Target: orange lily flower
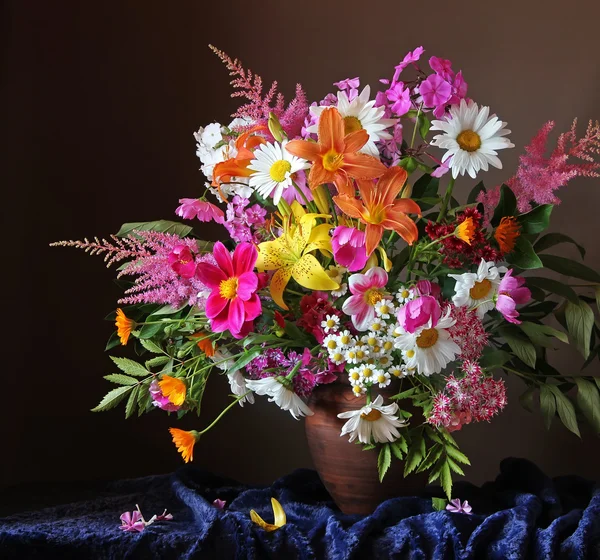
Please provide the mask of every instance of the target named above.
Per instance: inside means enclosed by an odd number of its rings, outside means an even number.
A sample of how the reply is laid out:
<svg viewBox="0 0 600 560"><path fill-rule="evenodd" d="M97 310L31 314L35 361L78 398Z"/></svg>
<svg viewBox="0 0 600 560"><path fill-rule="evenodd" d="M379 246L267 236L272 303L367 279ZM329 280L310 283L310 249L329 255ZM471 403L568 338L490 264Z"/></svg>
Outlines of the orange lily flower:
<svg viewBox="0 0 600 560"><path fill-rule="evenodd" d="M366 225L366 247L367 255L371 255L381 240L384 230L395 230L410 246L418 237L418 231L416 225L406 214L410 212L421 215L420 207L412 200L405 198L396 199L402 189L407 177L407 173L403 168L393 167L387 170L377 183L373 181L357 181L360 199L342 194L333 198L335 202L341 210L349 216L358 219Z"/></svg>
<svg viewBox="0 0 600 560"><path fill-rule="evenodd" d="M292 154L312 162L308 180L310 189L314 190L320 185L326 183L334 183L340 194L354 195L354 191L348 178L361 179L371 179L381 177L387 168L376 158L367 154L357 153L368 142L368 133L363 129L355 131L345 135L344 120L336 108L332 107L326 109L321 113L318 128L318 142L299 140L293 140L287 144L286 149Z"/></svg>

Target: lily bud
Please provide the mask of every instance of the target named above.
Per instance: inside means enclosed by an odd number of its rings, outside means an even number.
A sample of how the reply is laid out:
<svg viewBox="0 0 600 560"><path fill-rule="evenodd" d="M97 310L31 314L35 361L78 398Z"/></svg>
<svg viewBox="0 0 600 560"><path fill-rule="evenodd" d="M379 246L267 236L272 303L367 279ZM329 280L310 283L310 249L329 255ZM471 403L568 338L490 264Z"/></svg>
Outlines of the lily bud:
<svg viewBox="0 0 600 560"><path fill-rule="evenodd" d="M272 112L269 112L268 125L269 130L276 141L281 142L283 138L284 133L281 125L276 115Z"/></svg>

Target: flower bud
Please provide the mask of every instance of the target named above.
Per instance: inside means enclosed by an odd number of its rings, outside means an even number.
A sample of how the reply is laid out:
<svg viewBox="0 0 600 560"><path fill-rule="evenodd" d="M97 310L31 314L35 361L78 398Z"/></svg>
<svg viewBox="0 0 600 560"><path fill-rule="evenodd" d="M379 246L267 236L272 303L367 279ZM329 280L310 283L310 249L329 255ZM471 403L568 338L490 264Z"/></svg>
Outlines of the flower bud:
<svg viewBox="0 0 600 560"><path fill-rule="evenodd" d="M280 123L276 115L272 112L269 112L268 125L269 130L276 141L281 142L283 139L283 135L284 133Z"/></svg>

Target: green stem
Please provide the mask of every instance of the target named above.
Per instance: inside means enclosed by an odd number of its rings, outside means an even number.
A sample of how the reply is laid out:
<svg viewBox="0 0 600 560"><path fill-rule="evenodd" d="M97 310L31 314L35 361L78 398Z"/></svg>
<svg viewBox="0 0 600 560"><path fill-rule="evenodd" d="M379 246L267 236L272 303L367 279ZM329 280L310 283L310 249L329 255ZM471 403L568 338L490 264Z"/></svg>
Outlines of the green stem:
<svg viewBox="0 0 600 560"><path fill-rule="evenodd" d="M205 433L218 423L221 418L236 404L241 400L245 398L245 397L253 391L247 391L247 392L239 396L226 407L217 417L210 425L203 430L199 432L200 435Z"/></svg>
<svg viewBox="0 0 600 560"><path fill-rule="evenodd" d="M438 223L445 218L447 211L449 202L451 198L455 180L453 177L450 180L445 193L440 212L436 221Z"/></svg>
<svg viewBox="0 0 600 560"><path fill-rule="evenodd" d="M415 120L415 124L413 130L410 146L410 148L413 148L414 142L416 136L416 132L418 124L418 120L420 115L421 109L423 104L421 103L418 109L417 116L416 114Z"/></svg>

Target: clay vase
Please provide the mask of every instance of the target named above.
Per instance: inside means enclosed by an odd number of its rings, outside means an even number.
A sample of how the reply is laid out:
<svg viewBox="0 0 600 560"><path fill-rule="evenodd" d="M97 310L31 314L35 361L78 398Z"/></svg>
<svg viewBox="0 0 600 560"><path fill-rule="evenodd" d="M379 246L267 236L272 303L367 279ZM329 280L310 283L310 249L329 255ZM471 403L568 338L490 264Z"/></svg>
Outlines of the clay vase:
<svg viewBox="0 0 600 560"><path fill-rule="evenodd" d="M308 403L314 414L305 418L305 426L308 443L313 462L324 485L341 511L346 514L371 514L381 502L394 497L418 495L427 484L427 474L422 474L403 476L404 462L393 458L390 468L384 478L383 482L379 483L377 464L378 450L363 451L363 446L348 442L348 436L340 437L341 429L346 420L337 418L338 413L359 409L367 403L365 397L355 397L352 393L350 385L340 382L319 386L314 390ZM396 391L390 391L388 396L385 391L379 391L384 397L393 395Z"/></svg>

